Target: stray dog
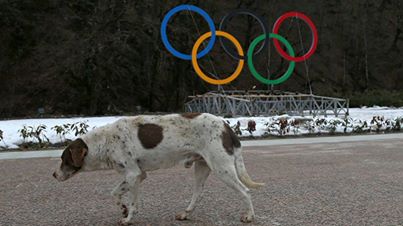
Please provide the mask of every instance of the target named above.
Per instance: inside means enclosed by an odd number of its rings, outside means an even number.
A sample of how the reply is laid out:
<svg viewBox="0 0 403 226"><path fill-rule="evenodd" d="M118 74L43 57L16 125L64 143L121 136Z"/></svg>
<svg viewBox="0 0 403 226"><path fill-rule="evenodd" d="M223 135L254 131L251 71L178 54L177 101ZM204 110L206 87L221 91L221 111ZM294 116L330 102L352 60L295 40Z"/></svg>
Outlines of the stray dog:
<svg viewBox="0 0 403 226"><path fill-rule="evenodd" d="M254 217L254 210L248 188L258 188L264 184L253 182L247 173L241 153L241 143L229 126L221 119L213 115L204 113L186 113L184 114L174 114L162 116L142 116L122 118L114 123L95 129L71 143L64 151L61 157L62 161L61 166L52 174L57 180L64 181L81 171L89 171L103 169L116 169L124 178L111 193L118 199L117 203L122 210L125 217L121 220L121 224L128 224L132 221L137 209L137 202L139 194L139 185L146 177L146 171L172 167L178 163L182 163L188 168L194 165L195 181L192 199L186 210L176 215L176 220L185 220L194 209L197 201L201 194L203 185L211 171L221 180L230 187L237 191L240 198L244 201L247 211L241 218L241 222L251 222ZM129 196L129 202L127 206L122 203L122 197L126 192Z"/></svg>

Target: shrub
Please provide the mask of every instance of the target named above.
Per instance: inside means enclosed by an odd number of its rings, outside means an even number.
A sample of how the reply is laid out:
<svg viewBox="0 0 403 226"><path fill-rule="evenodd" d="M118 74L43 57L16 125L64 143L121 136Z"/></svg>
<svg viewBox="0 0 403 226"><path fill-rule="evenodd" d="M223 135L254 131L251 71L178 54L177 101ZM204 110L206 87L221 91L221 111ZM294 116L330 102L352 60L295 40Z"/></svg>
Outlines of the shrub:
<svg viewBox="0 0 403 226"><path fill-rule="evenodd" d="M0 130L0 141L3 141L4 139L3 134L4 134L2 130Z"/></svg>
<svg viewBox="0 0 403 226"><path fill-rule="evenodd" d="M256 122L253 120L249 120L248 123L247 128L247 132L248 130L251 135L255 130L256 132Z"/></svg>
<svg viewBox="0 0 403 226"><path fill-rule="evenodd" d="M355 133L360 133L367 132L371 129L368 126L367 122L365 121L358 120L358 123L357 124L353 126L353 128L352 132Z"/></svg>
<svg viewBox="0 0 403 226"><path fill-rule="evenodd" d="M89 125L86 123L89 121L84 121L86 122L78 122L71 125L70 128L71 130L75 131L75 136L83 135L87 133L88 131Z"/></svg>
<svg viewBox="0 0 403 226"><path fill-rule="evenodd" d="M299 129L302 123L303 123L302 121L298 119L295 119L291 121L291 125L293 128L294 135L298 134L299 133Z"/></svg>
<svg viewBox="0 0 403 226"><path fill-rule="evenodd" d="M237 123L233 128L233 129L235 133L235 134L240 135L242 135L242 132L240 126L241 125L239 121L237 121Z"/></svg>
<svg viewBox="0 0 403 226"><path fill-rule="evenodd" d="M42 147L45 142L49 143L49 140L45 134L46 132L46 125L39 125L38 127L28 126L28 127L24 125L24 127L17 131L20 133L20 137L22 137L26 143L27 138L32 138L36 139L41 147Z"/></svg>
<svg viewBox="0 0 403 226"><path fill-rule="evenodd" d="M351 120L353 120L347 116L344 118L344 124L343 122L344 128L344 133L347 133L348 131L349 124L351 124L350 121Z"/></svg>
<svg viewBox="0 0 403 226"><path fill-rule="evenodd" d="M392 129L395 131L400 131L402 127L403 126L401 126L403 122L403 118L396 118L395 123Z"/></svg>
<svg viewBox="0 0 403 226"><path fill-rule="evenodd" d="M373 118L370 123L372 128L377 132L380 132L382 126L384 122L384 117L382 116L373 116Z"/></svg>
<svg viewBox="0 0 403 226"><path fill-rule="evenodd" d="M313 121L308 121L306 127L309 132L309 133L313 134L314 133L316 129L316 125L315 121L311 120Z"/></svg>
<svg viewBox="0 0 403 226"><path fill-rule="evenodd" d="M280 136L282 136L289 132L290 130L289 123L288 125L288 120L286 119L280 119L278 125L279 123L279 131L278 131Z"/></svg>
<svg viewBox="0 0 403 226"><path fill-rule="evenodd" d="M331 120L328 125L327 127L329 131L330 134L335 134L337 127L337 125L340 123L336 120Z"/></svg>
<svg viewBox="0 0 403 226"><path fill-rule="evenodd" d="M67 123L68 124L58 125L53 126L55 127L50 128L55 131L58 136L59 136L62 142L65 140L65 136L71 132L71 128L70 130L71 124Z"/></svg>
<svg viewBox="0 0 403 226"><path fill-rule="evenodd" d="M26 141L26 139L30 137L30 133L28 132L28 128L24 125L22 129L18 130L18 132L20 135L20 137L22 137L25 143Z"/></svg>

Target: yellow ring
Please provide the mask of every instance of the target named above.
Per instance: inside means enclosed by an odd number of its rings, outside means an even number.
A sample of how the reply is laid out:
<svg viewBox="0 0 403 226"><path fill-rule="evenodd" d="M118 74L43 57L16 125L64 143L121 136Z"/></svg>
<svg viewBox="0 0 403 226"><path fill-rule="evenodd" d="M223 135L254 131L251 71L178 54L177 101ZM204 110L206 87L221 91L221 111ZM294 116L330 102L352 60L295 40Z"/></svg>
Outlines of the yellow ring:
<svg viewBox="0 0 403 226"><path fill-rule="evenodd" d="M205 74L203 73L198 64L197 59L197 54L199 46L208 38L211 37L212 33L208 32L204 34L198 39L193 47L191 54L193 67L196 73L200 78L209 83L215 85L221 85L229 83L234 80L239 76L242 71L244 63L244 59L240 59L237 67L235 71L230 77L223 79L215 79L211 78ZM240 44L236 38L230 34L226 32L220 31L216 31L216 36L221 36L226 38L232 42L235 46L238 52L239 56L244 56L244 53L242 48Z"/></svg>

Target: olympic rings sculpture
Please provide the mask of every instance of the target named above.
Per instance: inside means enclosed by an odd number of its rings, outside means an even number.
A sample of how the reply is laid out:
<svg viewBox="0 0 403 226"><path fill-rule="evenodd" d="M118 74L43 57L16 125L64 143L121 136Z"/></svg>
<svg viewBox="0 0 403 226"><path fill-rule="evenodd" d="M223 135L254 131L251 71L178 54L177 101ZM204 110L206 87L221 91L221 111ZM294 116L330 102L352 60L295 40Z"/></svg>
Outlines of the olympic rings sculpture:
<svg viewBox="0 0 403 226"><path fill-rule="evenodd" d="M170 53L179 58L185 60L191 60L194 69L196 73L200 78L209 83L215 85L221 85L230 83L238 77L242 71L246 60L251 73L256 79L262 83L270 85L280 84L286 81L291 75L295 68L296 62L301 62L306 60L312 56L316 50L318 42L318 35L316 27L310 18L304 14L299 12L289 12L284 14L278 18L274 25L272 33L267 32L267 27L261 17L257 16L252 12L248 10L236 10L224 16L219 25L219 30L215 29L214 21L211 18L203 9L192 5L179 5L168 11L163 20L161 26L161 37L164 45ZM190 54L181 53L175 49L170 43L167 36L167 25L174 14L185 10L192 11L201 15L207 21L210 31L200 36L194 45ZM215 79L208 76L201 70L197 60L209 53L213 48L218 35L221 45L227 54L239 61L236 69L234 73L225 79ZM262 51L267 44L269 39L273 39L275 48L280 55L282 57L290 62L288 69L282 76L276 79L272 80L264 77L258 73L253 63L253 56ZM283 37L278 34L280 27L285 20L292 17L296 17L304 21L310 28L313 39L310 49L302 56L296 56L291 44ZM237 39L229 33L222 31L224 27L225 22L234 16L240 14L249 15L258 21L263 31L263 34L254 39L250 45L245 57L243 48ZM225 45L222 38L228 39L236 48L237 53L230 51ZM209 37L210 39L206 47L202 51L198 52L200 45ZM264 42L256 52L254 51L260 42ZM282 49L280 42L286 47L287 52Z"/></svg>

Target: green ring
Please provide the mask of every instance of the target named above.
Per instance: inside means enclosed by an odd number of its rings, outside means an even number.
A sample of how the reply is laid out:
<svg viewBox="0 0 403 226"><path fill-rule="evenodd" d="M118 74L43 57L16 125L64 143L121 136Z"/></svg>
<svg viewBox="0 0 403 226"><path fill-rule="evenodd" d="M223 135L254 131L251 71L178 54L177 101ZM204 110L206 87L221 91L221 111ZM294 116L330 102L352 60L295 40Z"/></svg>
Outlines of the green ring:
<svg viewBox="0 0 403 226"><path fill-rule="evenodd" d="M253 64L253 54L254 50L259 43L264 40L267 36L266 34L262 34L253 40L253 42L251 43L247 53L247 61L249 69L252 74L256 79L265 84L270 85L276 85L284 82L290 77L292 73L295 68L295 62L291 61L287 70L280 78L273 80L272 80L265 78L258 73L255 68ZM290 43L283 37L277 34L271 33L270 32L269 37L270 38L274 38L278 40L285 45L290 56L294 57L295 53Z"/></svg>

